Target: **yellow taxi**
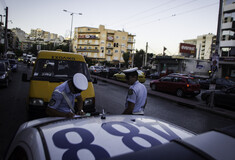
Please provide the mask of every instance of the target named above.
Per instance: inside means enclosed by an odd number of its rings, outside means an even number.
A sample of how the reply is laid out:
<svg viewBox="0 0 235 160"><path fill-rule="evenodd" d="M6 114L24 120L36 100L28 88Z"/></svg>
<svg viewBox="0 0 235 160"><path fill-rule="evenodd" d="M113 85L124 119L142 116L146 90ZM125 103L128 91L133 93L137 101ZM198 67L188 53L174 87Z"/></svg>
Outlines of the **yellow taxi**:
<svg viewBox="0 0 235 160"><path fill-rule="evenodd" d="M120 72L113 75L113 78L116 80L126 82L126 77L124 73L122 72L124 71L120 71ZM138 74L138 79L140 83L144 83L146 80L145 76L143 71L139 70L137 70Z"/></svg>
<svg viewBox="0 0 235 160"><path fill-rule="evenodd" d="M49 101L50 101L53 90L59 85L68 80L72 78L75 73L81 73L85 75L88 80L88 86L87 90L81 92L82 97L84 106L83 109L86 112L95 112L95 94L93 85L91 77L87 67L87 63L82 55L67 52L57 51L48 51L44 50L39 52L33 69L32 76L30 79L30 85L28 101L29 105L28 106L29 119L32 119L42 117L44 113ZM27 81L27 74L21 77L23 81ZM38 114L42 112L42 115Z"/></svg>

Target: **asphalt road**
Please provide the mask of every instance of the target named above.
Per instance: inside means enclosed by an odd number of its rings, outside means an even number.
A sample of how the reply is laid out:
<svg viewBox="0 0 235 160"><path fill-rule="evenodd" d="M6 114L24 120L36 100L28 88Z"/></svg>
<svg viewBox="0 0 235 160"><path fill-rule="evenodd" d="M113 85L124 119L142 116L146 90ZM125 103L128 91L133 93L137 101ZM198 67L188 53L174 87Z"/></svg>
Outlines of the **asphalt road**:
<svg viewBox="0 0 235 160"><path fill-rule="evenodd" d="M19 63L19 69L17 73L13 73L13 81L10 83L8 88L0 87L0 143L0 159L3 154L6 150L11 140L14 136L19 126L27 120L26 105L26 101L28 94L29 86L29 82L21 82L21 74L24 72L30 72L32 68L28 69L26 65L22 63ZM197 133L201 133L209 130L213 128L218 128L227 126L233 124L235 124L235 120L230 119L226 118L210 113L193 108L186 107L178 104L169 100L150 95L148 98L148 103L146 107L145 114L149 116L157 117L161 119L172 123L178 125L191 131ZM110 114L121 114L124 108L125 98L127 92L127 88L115 85L100 81L94 85L96 96L96 104L97 110L101 112L103 109Z"/></svg>
<svg viewBox="0 0 235 160"><path fill-rule="evenodd" d="M220 128L234 124L235 124L235 120L227 118L208 112L198 109L194 107L185 106L172 101L167 100L167 99L154 96L148 95L147 101L148 101L145 111L145 115L150 116L156 117L169 122L173 123L195 133L201 133L205 132L214 128ZM124 109L125 100L128 89L127 88L112 84L102 81L98 81L98 83L94 85L95 89L96 97L96 108L100 113L103 109L109 114L121 114Z"/></svg>

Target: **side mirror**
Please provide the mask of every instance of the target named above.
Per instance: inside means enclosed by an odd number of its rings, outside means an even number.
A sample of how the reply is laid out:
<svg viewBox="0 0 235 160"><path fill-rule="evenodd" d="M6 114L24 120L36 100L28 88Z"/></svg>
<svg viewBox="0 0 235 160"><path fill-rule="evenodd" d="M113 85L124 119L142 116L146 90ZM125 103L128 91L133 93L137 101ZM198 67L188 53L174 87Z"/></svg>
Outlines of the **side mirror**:
<svg viewBox="0 0 235 160"><path fill-rule="evenodd" d="M27 82L31 81L27 79L27 73L22 73L22 81Z"/></svg>
<svg viewBox="0 0 235 160"><path fill-rule="evenodd" d="M94 78L93 80L93 84L97 84L97 78Z"/></svg>

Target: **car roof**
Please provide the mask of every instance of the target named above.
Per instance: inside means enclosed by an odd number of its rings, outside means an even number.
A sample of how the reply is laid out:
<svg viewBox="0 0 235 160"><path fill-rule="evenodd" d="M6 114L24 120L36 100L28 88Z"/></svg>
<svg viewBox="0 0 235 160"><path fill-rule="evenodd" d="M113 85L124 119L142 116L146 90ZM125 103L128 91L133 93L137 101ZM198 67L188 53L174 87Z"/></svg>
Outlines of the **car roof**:
<svg viewBox="0 0 235 160"><path fill-rule="evenodd" d="M66 157L69 153L65 151L73 148L79 150L79 159L89 159L86 152L81 149L86 149L91 152L96 159L107 158L142 150L147 148L164 144L169 142L172 140L192 137L194 134L176 126L152 117L132 115L110 115L103 118L101 116L81 118L81 117L71 119L57 118L53 119L53 118L38 120L23 124L17 134L24 137L23 132L29 133L29 129L38 131L41 137L46 155L52 159L61 159ZM73 155L69 155L71 159L77 158L78 154Z"/></svg>

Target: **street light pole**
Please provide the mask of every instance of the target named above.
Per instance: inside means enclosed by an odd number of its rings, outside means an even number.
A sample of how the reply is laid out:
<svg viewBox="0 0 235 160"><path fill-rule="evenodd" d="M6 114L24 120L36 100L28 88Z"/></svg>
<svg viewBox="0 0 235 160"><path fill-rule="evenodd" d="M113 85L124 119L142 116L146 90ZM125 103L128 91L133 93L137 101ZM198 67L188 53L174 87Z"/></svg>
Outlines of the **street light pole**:
<svg viewBox="0 0 235 160"><path fill-rule="evenodd" d="M69 51L70 53L72 50L72 33L73 19L73 15L75 14L82 15L82 13L77 13L69 11L64 9L63 11L66 12L70 13L71 17L72 16L71 20L71 24L70 37Z"/></svg>

